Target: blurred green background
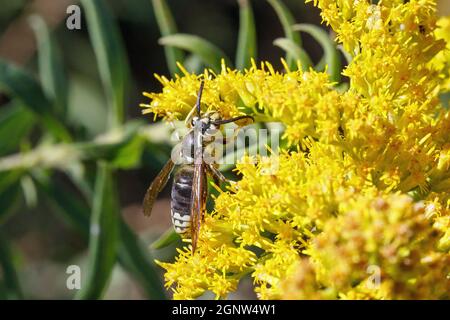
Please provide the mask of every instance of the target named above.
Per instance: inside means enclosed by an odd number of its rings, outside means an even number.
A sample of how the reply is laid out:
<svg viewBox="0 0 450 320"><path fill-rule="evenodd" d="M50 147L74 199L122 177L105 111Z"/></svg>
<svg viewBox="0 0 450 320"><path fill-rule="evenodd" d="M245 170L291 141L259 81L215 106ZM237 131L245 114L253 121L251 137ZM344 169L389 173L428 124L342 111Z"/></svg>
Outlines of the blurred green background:
<svg viewBox="0 0 450 320"><path fill-rule="evenodd" d="M170 298L170 293L163 288L162 271L152 260L172 261L180 240L158 249L150 248L151 244L170 228L169 187L164 188L150 218L143 217L141 203L146 189L170 155L171 146L169 126L159 123L153 124L150 116L142 116L138 103L149 102L142 96L141 91L160 91L161 87L154 77L154 73L170 77L177 57L192 71L198 72L205 66L215 67L223 53L241 69L248 65L249 56L256 55L257 60L267 60L280 68L280 57L308 60L320 70L333 57L335 67L330 74L339 82L340 63L345 61L332 42L333 36L326 31L321 34L306 31L302 36L286 27L295 23L320 25L320 17L317 9L298 0L254 0L250 2L243 0L127 0L18 0L12 1L0 0L0 299L7 299L142 299L157 299ZM188 49L183 51L170 46L165 48L157 42L161 36L177 32L201 37L201 46L189 49L189 38L167 38L165 43ZM71 265L81 266L82 290L68 290L66 268ZM66 27L67 9L71 4L81 7L81 30L70 30ZM251 280L243 282L232 299L254 298Z"/></svg>

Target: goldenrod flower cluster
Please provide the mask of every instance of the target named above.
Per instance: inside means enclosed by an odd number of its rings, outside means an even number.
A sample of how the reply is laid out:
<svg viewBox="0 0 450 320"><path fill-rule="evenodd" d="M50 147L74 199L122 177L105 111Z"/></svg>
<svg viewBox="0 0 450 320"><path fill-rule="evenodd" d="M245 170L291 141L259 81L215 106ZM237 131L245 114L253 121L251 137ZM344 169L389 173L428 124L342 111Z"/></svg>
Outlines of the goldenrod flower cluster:
<svg viewBox="0 0 450 320"><path fill-rule="evenodd" d="M446 42L446 46L445 50L440 51L432 61L435 66L437 71L440 72L440 76L442 83L442 92L450 92L450 18L443 17L436 22L438 27L435 32L436 38L444 40Z"/></svg>
<svg viewBox="0 0 450 320"><path fill-rule="evenodd" d="M324 21L334 29L338 41L353 58L343 72L350 80L349 90L340 93L323 72L292 70L276 71L269 63L253 64L251 68L242 72L223 67L218 75L206 70L202 77L207 78L202 106L204 110L218 110L224 118L241 114L251 114L259 121L280 121L286 126L284 138L290 148L270 157L244 157L235 168L243 177L231 191L223 191L215 200L215 209L207 215L201 229L197 251L193 255L189 247L181 249L174 263L158 262L165 270L166 285L172 288L176 299L195 298L210 290L220 299L235 290L243 277L252 277L258 297L264 299L449 299L450 294L450 113L442 106L439 95L449 90L449 36L450 18L443 18L437 23L434 0L382 0L375 4L362 0L315 0ZM183 118L194 105L201 78L184 70L184 75L173 80L159 77L164 87L162 93L145 93L152 101L143 110L170 120Z"/></svg>

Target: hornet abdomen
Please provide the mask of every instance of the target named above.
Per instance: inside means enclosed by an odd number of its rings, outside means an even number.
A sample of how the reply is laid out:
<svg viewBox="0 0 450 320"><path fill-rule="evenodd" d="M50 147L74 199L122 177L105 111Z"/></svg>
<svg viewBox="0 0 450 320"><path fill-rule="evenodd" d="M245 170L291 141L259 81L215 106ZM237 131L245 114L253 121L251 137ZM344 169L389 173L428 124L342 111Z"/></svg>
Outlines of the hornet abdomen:
<svg viewBox="0 0 450 320"><path fill-rule="evenodd" d="M171 215L174 228L177 233L182 234L189 232L191 225L191 198L193 181L194 167L195 166L187 164L179 167L174 176L171 194Z"/></svg>

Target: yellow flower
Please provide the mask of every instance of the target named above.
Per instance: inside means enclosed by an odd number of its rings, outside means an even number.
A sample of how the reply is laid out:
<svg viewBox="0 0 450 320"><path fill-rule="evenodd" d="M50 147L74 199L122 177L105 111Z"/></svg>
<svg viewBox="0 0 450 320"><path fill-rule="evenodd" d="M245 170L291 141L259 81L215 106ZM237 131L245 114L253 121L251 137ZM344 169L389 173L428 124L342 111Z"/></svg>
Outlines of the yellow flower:
<svg viewBox="0 0 450 320"><path fill-rule="evenodd" d="M426 217L424 204L414 202L408 196L398 195L385 196L373 194L363 195L341 204L340 209L340 216L326 224L322 233L316 237L307 252L310 256L318 276L318 281L325 286L344 293L355 290L355 285L366 281L375 272L368 269L371 265L379 270L380 282L385 282L383 299L410 299L439 298L448 297L450 290L450 281L447 277L450 271L450 255L436 252L437 243L441 235L430 227L430 220ZM368 287L376 291L382 287L372 283Z"/></svg>
<svg viewBox="0 0 450 320"><path fill-rule="evenodd" d="M192 74L185 70L181 64L177 64L183 72L183 78L177 75L175 80L170 80L163 76L155 75L163 86L163 91L160 93L150 93L144 92L144 95L152 100L150 104L141 104L144 114L148 113L152 113L156 116L162 116L167 120L175 120L184 119L194 106L200 85L201 78L207 79L213 76L212 71L206 69L202 77ZM224 66L223 72L212 81L207 81L203 92L202 101L202 107L204 112L213 110L220 111L223 117L231 117L241 113L237 106L238 97L229 85L233 80L233 74L228 74ZM228 82L221 81L220 76L227 77Z"/></svg>
<svg viewBox="0 0 450 320"><path fill-rule="evenodd" d="M438 28L435 31L436 38L444 40L446 43L446 49L439 52L436 56L432 61L432 63L440 74L440 78L442 81L442 87L441 92L450 92L450 16L447 17L443 17L438 20L437 23Z"/></svg>
<svg viewBox="0 0 450 320"><path fill-rule="evenodd" d="M431 228L427 213L437 213L434 209L425 207L422 203L414 203L410 197L402 195L385 195L373 193L357 195L348 201L341 203L338 216L327 222L322 233L313 239L308 249L303 252L309 256L299 259L294 271L280 283L279 292L275 292L268 298L300 299L426 299L449 298L450 281L448 277L450 270L450 255L435 251L437 242L442 233L437 233Z"/></svg>
<svg viewBox="0 0 450 320"><path fill-rule="evenodd" d="M249 271L249 266L254 263L256 255L252 252L233 245L233 238L230 228L221 221L211 216L207 216L201 230L199 248L193 256L190 247L178 250L179 253L174 264L156 261L167 271L165 275L166 285L169 287L176 283L174 289L174 299L192 299L202 294L207 290L214 292L218 298L223 297L230 292L236 290L237 285L240 278Z"/></svg>
<svg viewBox="0 0 450 320"><path fill-rule="evenodd" d="M214 211L206 215L200 233L197 251L193 256L189 247L180 249L174 263L158 262L165 270L166 285L174 290L174 298L195 298L210 290L220 299L235 290L240 280L249 274L253 279L256 293L260 299L380 299L449 298L450 284L450 112L442 107L439 98L448 80L448 55L443 49L448 38L448 19L440 20L436 29L435 4L432 0L382 1L372 5L369 1L332 0L315 0L324 21L335 30L337 39L354 58L343 72L350 80L349 89L340 93L324 72L293 70L275 71L270 63L253 64L247 71L236 71L223 65L220 74L207 70L200 77L183 70L184 75L173 80L159 77L163 87L162 93L146 93L152 102L143 105L145 113L151 112L168 120L184 118L194 104L201 77L206 79L202 109L218 111L224 118L249 113L258 121L279 121L285 125L286 148L268 157L243 157L235 167L242 177L233 190L222 191L215 201ZM375 287L367 286L374 280L372 270L379 271L380 281Z"/></svg>
<svg viewBox="0 0 450 320"><path fill-rule="evenodd" d="M334 91L326 73L312 71L308 72L297 71L276 72L270 63L261 63L259 69L253 60L252 68L243 72L229 69L222 62L222 72L214 76L211 70L206 70L201 77L207 79L203 93L202 102L203 111L218 111L224 119L245 113L253 115L257 120L266 121L281 121L287 126L286 136L291 144L300 142L305 136L320 137L327 139L335 139L338 134L338 115L339 109L329 107L338 104L338 93ZM162 76L156 76L164 86L161 93L143 93L152 100L149 104L140 104L144 108L143 113L152 113L156 116L162 116L167 120L182 119L187 115L194 105L200 84L200 77L189 73L180 65L184 73L183 77L178 77L174 80L169 80Z"/></svg>

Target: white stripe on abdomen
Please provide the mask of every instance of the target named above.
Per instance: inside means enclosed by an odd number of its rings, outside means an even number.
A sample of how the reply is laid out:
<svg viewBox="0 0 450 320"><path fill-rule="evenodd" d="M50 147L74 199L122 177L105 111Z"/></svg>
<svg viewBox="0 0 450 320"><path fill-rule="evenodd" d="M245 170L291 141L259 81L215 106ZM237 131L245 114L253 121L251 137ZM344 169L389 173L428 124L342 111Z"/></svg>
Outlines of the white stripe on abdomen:
<svg viewBox="0 0 450 320"><path fill-rule="evenodd" d="M191 220L191 219L190 215L180 215L180 213L171 211L172 221L175 231L180 234L185 233L189 230L190 230Z"/></svg>

